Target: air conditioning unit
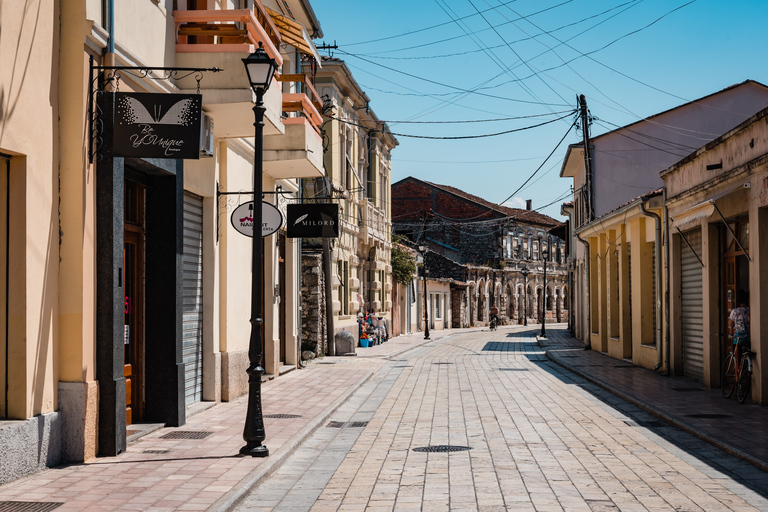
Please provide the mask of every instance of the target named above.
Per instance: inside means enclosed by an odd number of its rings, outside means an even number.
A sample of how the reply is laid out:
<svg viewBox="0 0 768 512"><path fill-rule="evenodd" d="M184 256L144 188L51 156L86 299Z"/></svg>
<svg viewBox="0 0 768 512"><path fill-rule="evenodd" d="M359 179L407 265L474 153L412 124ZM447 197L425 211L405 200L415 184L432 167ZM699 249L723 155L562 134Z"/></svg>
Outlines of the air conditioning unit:
<svg viewBox="0 0 768 512"><path fill-rule="evenodd" d="M200 157L212 157L214 148L214 123L212 117L202 112L200 143Z"/></svg>

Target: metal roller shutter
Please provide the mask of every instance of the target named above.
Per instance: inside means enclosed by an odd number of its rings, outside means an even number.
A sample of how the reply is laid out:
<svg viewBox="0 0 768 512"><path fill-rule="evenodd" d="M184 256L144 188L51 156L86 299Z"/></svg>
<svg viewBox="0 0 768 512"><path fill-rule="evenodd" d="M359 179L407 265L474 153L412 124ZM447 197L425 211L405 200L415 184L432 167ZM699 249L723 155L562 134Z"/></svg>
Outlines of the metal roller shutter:
<svg viewBox="0 0 768 512"><path fill-rule="evenodd" d="M185 192L184 197L183 241L183 359L185 366L185 401L187 407L202 400L202 342L203 316L202 275L203 207L202 198Z"/></svg>
<svg viewBox="0 0 768 512"><path fill-rule="evenodd" d="M703 380L704 349L703 344L703 307L702 266L696 255L701 255L701 231L697 229L683 234L691 247L682 240L681 247L681 311L683 362L683 375L701 381Z"/></svg>

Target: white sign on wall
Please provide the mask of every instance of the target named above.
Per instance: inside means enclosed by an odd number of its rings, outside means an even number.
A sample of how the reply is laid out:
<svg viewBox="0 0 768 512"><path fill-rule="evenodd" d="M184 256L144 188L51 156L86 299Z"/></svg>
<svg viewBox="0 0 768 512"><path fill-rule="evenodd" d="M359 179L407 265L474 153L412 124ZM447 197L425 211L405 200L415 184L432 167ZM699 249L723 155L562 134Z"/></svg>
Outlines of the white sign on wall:
<svg viewBox="0 0 768 512"><path fill-rule="evenodd" d="M253 201L239 205L233 212L231 216L231 222L234 228L242 234L249 237L253 237ZM283 216L279 209L270 203L262 202L262 225L261 236L266 237L276 232L281 226L283 222Z"/></svg>

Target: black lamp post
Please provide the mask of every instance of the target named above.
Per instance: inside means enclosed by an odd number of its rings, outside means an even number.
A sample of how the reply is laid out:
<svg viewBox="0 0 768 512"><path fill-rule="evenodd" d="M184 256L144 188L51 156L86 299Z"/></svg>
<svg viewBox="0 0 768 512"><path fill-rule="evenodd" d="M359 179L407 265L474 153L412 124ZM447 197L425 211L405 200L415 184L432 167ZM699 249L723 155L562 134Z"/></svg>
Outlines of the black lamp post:
<svg viewBox="0 0 768 512"><path fill-rule="evenodd" d="M543 277L544 283L542 305L542 318L541 337L546 337L546 331L545 327L546 321L546 311L547 289L546 272L547 268L547 264L549 253L548 247L542 253L543 264L544 268Z"/></svg>
<svg viewBox="0 0 768 512"><path fill-rule="evenodd" d="M428 309L427 286L427 280L428 270L426 262L426 254L428 247L424 244L420 244L417 248L422 255L422 270L424 293L425 332L424 339L429 340L430 339L429 332L429 316Z"/></svg>
<svg viewBox="0 0 768 512"><path fill-rule="evenodd" d="M524 325L527 326L527 319L528 315L527 306L528 306L527 301L527 277L530 272L526 265L521 269L521 273L524 278Z"/></svg>
<svg viewBox="0 0 768 512"><path fill-rule="evenodd" d="M250 455L254 457L268 457L269 449L261 444L266 438L263 420L261 398L261 378L264 372L261 362L263 354L263 341L261 336L262 314L261 292L263 285L261 277L262 257L262 238L261 234L262 218L261 198L263 185L263 135L265 106L263 100L264 94L270 85L278 64L266 53L261 43L256 51L242 60L245 66L249 82L256 96L256 102L253 108L255 119L254 125L255 130L253 170L254 204L253 219L252 256L251 331L248 351L249 365L247 370L249 386L248 408L243 435L246 445L239 450L240 455Z"/></svg>

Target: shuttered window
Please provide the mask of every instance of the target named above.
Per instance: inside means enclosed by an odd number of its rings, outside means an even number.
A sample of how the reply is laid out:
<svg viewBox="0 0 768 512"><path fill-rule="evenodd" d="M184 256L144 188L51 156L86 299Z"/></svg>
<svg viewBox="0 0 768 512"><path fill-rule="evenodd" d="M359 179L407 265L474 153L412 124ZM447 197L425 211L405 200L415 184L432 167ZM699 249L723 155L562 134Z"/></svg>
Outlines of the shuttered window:
<svg viewBox="0 0 768 512"><path fill-rule="evenodd" d="M185 404L189 406L202 400L203 300L202 285L203 263L202 253L203 235L203 207L202 198L185 192L184 197L183 241L183 359L185 366Z"/></svg>

